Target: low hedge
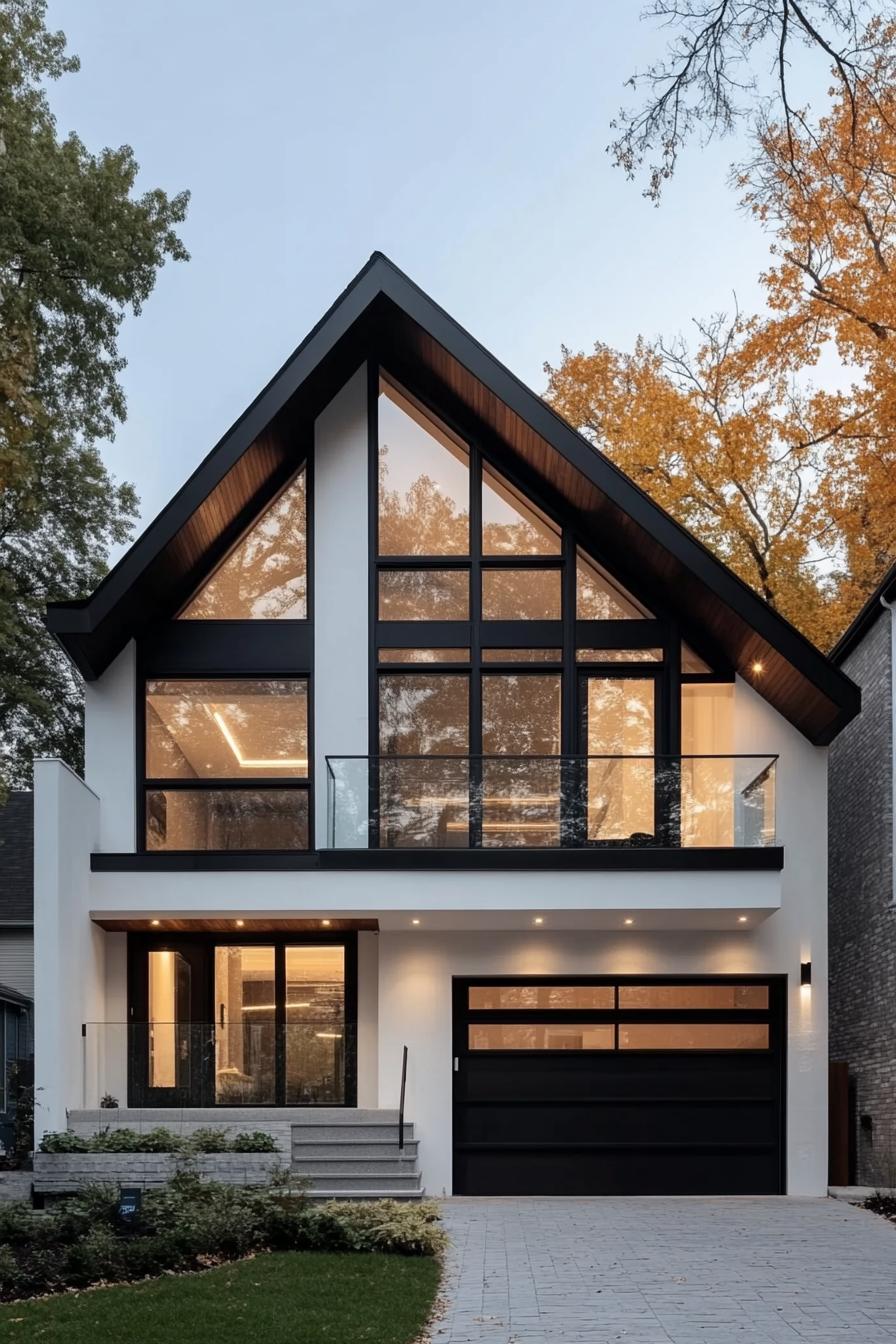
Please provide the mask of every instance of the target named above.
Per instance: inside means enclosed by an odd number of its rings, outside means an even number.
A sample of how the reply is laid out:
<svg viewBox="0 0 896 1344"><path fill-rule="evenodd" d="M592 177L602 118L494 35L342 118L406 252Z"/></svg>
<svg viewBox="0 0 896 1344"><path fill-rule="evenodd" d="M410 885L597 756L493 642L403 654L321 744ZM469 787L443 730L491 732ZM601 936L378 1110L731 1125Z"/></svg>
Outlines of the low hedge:
<svg viewBox="0 0 896 1344"><path fill-rule="evenodd" d="M41 1153L182 1153L186 1154L215 1153L277 1153L279 1148L271 1135L263 1131L241 1132L230 1138L227 1130L213 1127L200 1128L185 1136L179 1136L162 1126L142 1133L126 1127L105 1129L88 1138L77 1135L70 1131L47 1132L38 1146Z"/></svg>
<svg viewBox="0 0 896 1344"><path fill-rule="evenodd" d="M435 1204L384 1200L356 1203L310 1204L305 1197L274 1185L258 1190L200 1181L194 1173L182 1173L160 1190L145 1192L137 1217L126 1222L118 1216L116 1187L90 1186L52 1212L35 1214L27 1203L0 1205L0 1299L13 1300L101 1283L131 1281L168 1272L196 1270L263 1251L298 1250L386 1252L414 1256L436 1256L446 1242Z"/></svg>

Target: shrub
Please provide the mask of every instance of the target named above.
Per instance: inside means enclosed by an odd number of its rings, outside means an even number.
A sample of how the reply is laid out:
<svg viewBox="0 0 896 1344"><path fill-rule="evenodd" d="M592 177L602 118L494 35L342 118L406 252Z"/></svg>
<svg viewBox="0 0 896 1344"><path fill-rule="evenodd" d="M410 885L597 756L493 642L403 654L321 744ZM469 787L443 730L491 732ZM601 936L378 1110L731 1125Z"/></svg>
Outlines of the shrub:
<svg viewBox="0 0 896 1344"><path fill-rule="evenodd" d="M82 1153L90 1151L90 1141L82 1138L69 1131L47 1132L40 1142L39 1151L47 1153Z"/></svg>
<svg viewBox="0 0 896 1344"><path fill-rule="evenodd" d="M230 1143L227 1130L213 1127L205 1127L194 1130L188 1137L185 1146L189 1151L210 1154L226 1152L230 1150Z"/></svg>
<svg viewBox="0 0 896 1344"><path fill-rule="evenodd" d="M230 1150L234 1152L249 1153L277 1153L278 1145L271 1135L263 1131L256 1131L236 1133L230 1145Z"/></svg>
<svg viewBox="0 0 896 1344"><path fill-rule="evenodd" d="M201 1181L194 1173L182 1172L161 1189L146 1191L138 1215L126 1225L117 1216L117 1188L109 1185L88 1187L51 1213L34 1215L27 1203L0 1205L0 1298L7 1300L102 1282L129 1280L170 1271L195 1270L215 1261L235 1259L256 1251L280 1249L387 1252L414 1256L439 1254L445 1243L435 1204L383 1200L355 1204L340 1202L309 1206L302 1193L281 1190L277 1185L252 1189Z"/></svg>

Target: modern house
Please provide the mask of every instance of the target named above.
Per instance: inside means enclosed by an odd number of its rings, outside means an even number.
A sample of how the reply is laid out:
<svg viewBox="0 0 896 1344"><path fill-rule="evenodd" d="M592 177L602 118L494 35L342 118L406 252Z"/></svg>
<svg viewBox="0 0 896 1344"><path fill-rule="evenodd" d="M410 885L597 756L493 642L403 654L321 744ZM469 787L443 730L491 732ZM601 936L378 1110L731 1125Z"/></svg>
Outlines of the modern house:
<svg viewBox="0 0 896 1344"><path fill-rule="evenodd" d="M0 1072L0 1142L8 1146L12 1140L18 1089L32 1083L34 958L33 951L33 794L29 791L12 791L0 808Z"/></svg>
<svg viewBox="0 0 896 1344"><path fill-rule="evenodd" d="M824 1193L827 1182L827 747L860 709L853 683L378 253L88 600L51 606L47 623L86 680L86 780L51 760L36 763L37 1072L45 1127L58 1129L111 1093L132 1117L273 1115L296 1124L358 1119L358 1155L370 1160L377 1112L392 1126L400 1106L415 1123L425 1188L436 1193Z"/></svg>
<svg viewBox="0 0 896 1344"><path fill-rule="evenodd" d="M894 752L896 717L894 674L896 643L896 569L894 565L837 644L830 657L862 690L862 713L837 740L831 749L829 829L830 863L829 935L830 939L830 1059L847 1065L850 1082L849 1137L854 1181L864 1185L896 1186L896 861L894 795Z"/></svg>

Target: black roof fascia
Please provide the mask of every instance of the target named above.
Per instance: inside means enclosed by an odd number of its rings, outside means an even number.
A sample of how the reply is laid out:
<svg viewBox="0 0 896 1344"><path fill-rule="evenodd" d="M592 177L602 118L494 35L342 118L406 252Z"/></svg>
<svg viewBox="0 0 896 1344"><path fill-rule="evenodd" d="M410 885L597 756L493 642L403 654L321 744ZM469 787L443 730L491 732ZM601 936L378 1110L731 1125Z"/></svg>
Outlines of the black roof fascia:
<svg viewBox="0 0 896 1344"><path fill-rule="evenodd" d="M831 662L839 667L847 656L855 649L876 622L884 609L884 603L896 599L896 563L887 572L882 580L866 601L862 608L835 644L828 655Z"/></svg>

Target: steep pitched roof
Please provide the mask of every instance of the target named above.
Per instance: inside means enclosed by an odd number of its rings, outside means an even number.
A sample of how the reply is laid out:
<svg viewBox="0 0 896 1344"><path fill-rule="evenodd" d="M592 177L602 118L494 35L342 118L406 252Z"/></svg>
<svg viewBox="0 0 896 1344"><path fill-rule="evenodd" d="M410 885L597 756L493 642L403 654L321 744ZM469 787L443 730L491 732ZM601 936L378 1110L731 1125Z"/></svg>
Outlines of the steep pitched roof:
<svg viewBox="0 0 896 1344"><path fill-rule="evenodd" d="M243 415L87 600L50 605L46 622L87 679L98 677L129 639L155 620L165 619L224 552L257 510L299 465L312 439L314 418L366 358L378 359L392 374L474 429L483 443L512 456L562 507L584 542L599 537L601 553L623 580L633 568L645 599L653 592L745 676L754 663L763 664L759 692L814 742L826 743L859 711L859 690L790 624L771 609L728 568L508 370L384 256L376 252Z"/></svg>
<svg viewBox="0 0 896 1344"><path fill-rule="evenodd" d="M26 791L14 791L9 794L6 804L0 807L0 925L12 923L29 924L33 922L33 793Z"/></svg>
<svg viewBox="0 0 896 1344"><path fill-rule="evenodd" d="M884 602L896 601L896 564L894 564L871 594L859 612L831 650L829 656L832 662L839 667L846 657L854 650L876 622L884 609Z"/></svg>

